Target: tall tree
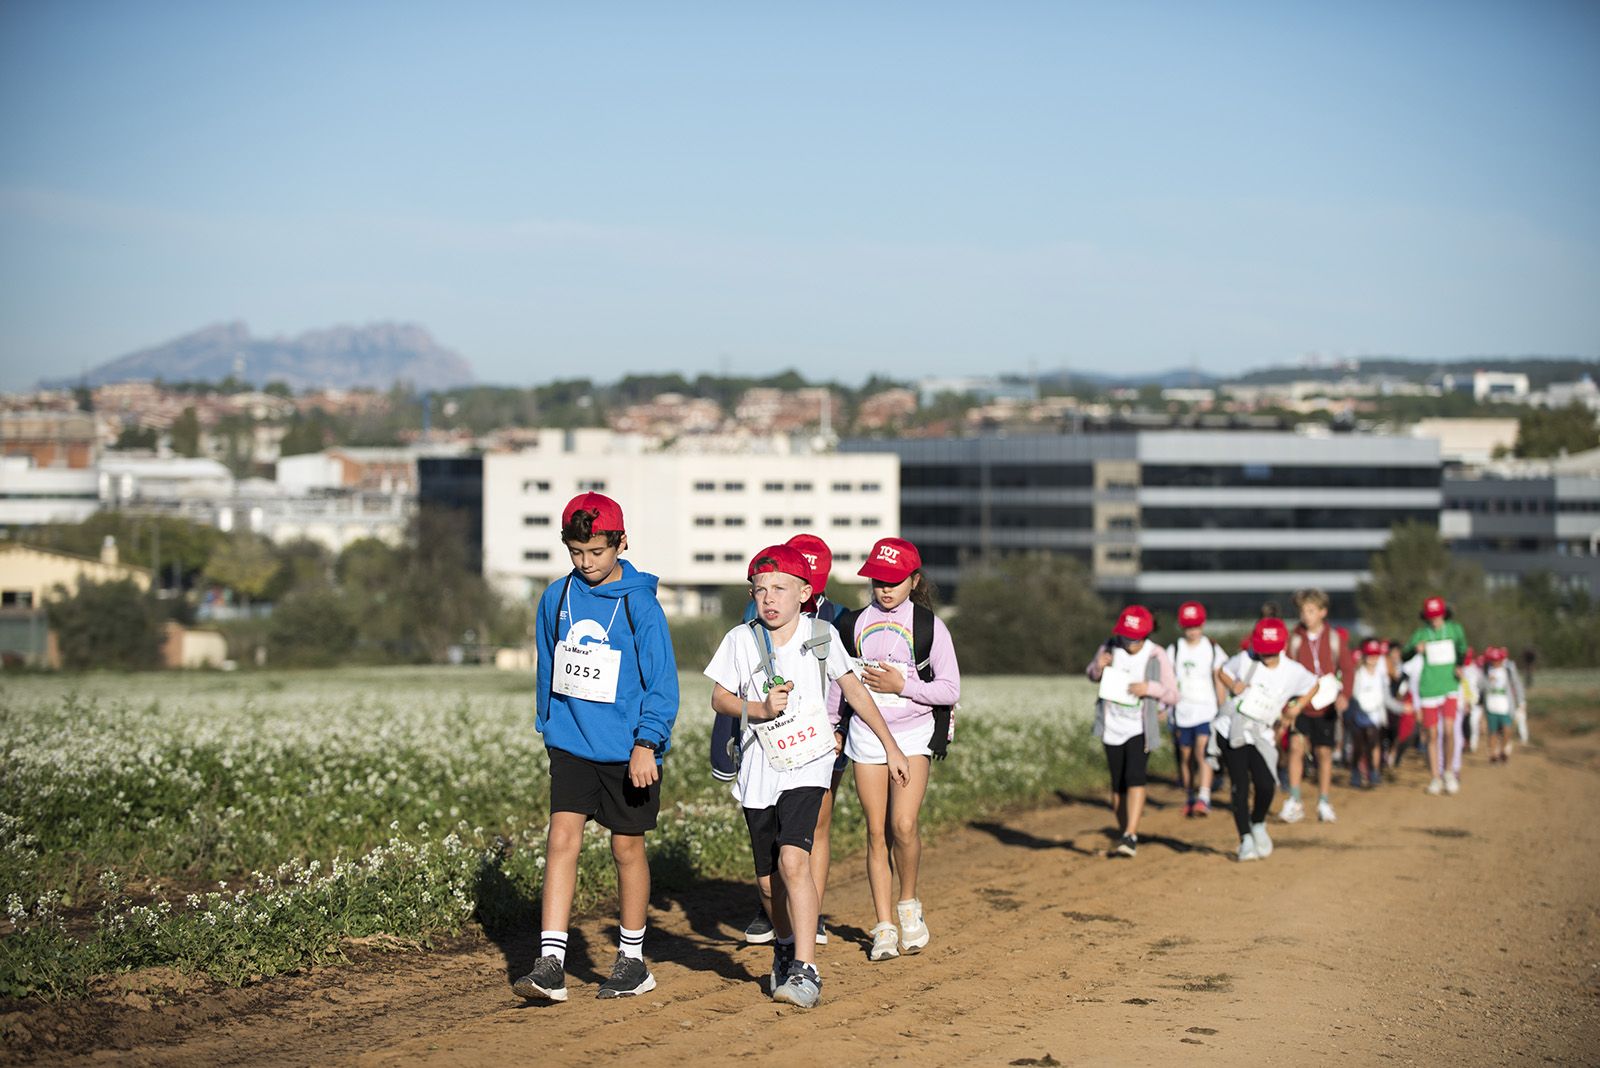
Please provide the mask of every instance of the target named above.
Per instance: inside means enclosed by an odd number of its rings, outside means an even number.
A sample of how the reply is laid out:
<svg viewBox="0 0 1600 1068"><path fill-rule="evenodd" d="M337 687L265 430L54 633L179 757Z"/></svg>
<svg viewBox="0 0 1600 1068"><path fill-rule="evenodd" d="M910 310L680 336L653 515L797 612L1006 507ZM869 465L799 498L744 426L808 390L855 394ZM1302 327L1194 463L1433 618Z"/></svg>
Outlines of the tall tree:
<svg viewBox="0 0 1600 1068"><path fill-rule="evenodd" d="M205 567L205 573L212 580L232 590L248 603L253 599L259 599L269 588L281 565L270 544L264 539L248 532L240 531L222 542L212 554Z"/></svg>
<svg viewBox="0 0 1600 1068"><path fill-rule="evenodd" d="M1110 616L1106 606L1094 591L1088 570L1072 558L1041 553L1011 557L967 571L961 578L958 611L950 625L953 639L961 655L963 670L979 673L1049 674L1081 672L1097 645L1109 634Z"/></svg>
<svg viewBox="0 0 1600 1068"><path fill-rule="evenodd" d="M130 579L104 583L82 582L73 593L58 585L56 597L47 606L49 621L57 636L64 668L75 670L104 669L138 670L160 667L163 615L153 599Z"/></svg>
<svg viewBox="0 0 1600 1068"><path fill-rule="evenodd" d="M192 405L185 408L172 425L169 432L171 446L174 452L186 457L195 457L199 455L201 428L196 410Z"/></svg>
<svg viewBox="0 0 1600 1068"><path fill-rule="evenodd" d="M1563 452L1572 454L1600 447L1600 430L1597 426L1595 413L1577 401L1573 401L1567 407L1553 410L1530 408L1520 414L1516 450L1518 457L1536 458L1557 456Z"/></svg>

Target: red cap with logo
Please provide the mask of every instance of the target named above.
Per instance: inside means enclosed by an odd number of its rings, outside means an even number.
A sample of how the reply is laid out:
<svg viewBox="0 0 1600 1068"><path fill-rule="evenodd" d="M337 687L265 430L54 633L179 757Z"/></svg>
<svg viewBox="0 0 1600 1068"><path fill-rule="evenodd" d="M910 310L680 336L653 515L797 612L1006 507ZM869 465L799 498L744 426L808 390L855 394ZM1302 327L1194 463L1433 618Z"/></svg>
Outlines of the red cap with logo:
<svg viewBox="0 0 1600 1068"><path fill-rule="evenodd" d="M1205 607L1198 602L1190 601L1182 604L1178 611L1178 619L1180 626L1185 628L1201 626L1205 623L1207 617Z"/></svg>
<svg viewBox="0 0 1600 1068"><path fill-rule="evenodd" d="M1363 656L1377 656L1382 655L1385 651L1385 643L1376 638L1369 638L1363 642L1361 649Z"/></svg>
<svg viewBox="0 0 1600 1068"><path fill-rule="evenodd" d="M1287 642L1287 626L1282 619L1269 617L1258 620L1250 636L1250 649L1261 656L1269 656L1281 653Z"/></svg>
<svg viewBox="0 0 1600 1068"><path fill-rule="evenodd" d="M832 556L831 551L825 542L815 535L802 533L791 537L785 544L799 551L805 558L811 569L811 584L817 592L825 589L831 572Z"/></svg>
<svg viewBox="0 0 1600 1068"><path fill-rule="evenodd" d="M804 555L797 549L788 545L772 545L761 550L751 559L747 572L747 577L753 580L756 575L764 573L779 573L794 576L809 584L812 582L812 570Z"/></svg>
<svg viewBox="0 0 1600 1068"><path fill-rule="evenodd" d="M1504 647L1492 647L1487 648L1485 654L1486 660L1491 663L1497 663L1502 662L1507 658L1508 650Z"/></svg>
<svg viewBox="0 0 1600 1068"><path fill-rule="evenodd" d="M1142 640L1154 629L1154 620L1150 611L1142 605L1129 605L1122 610L1113 631L1115 635L1133 640Z"/></svg>
<svg viewBox="0 0 1600 1068"><path fill-rule="evenodd" d="M570 499L562 514L562 527L569 525L575 513L580 511L594 513L594 518L591 527L592 533L625 532L623 513L619 503L601 493L587 492Z"/></svg>
<svg viewBox="0 0 1600 1068"><path fill-rule="evenodd" d="M897 584L903 581L922 566L920 554L914 544L904 539L891 537L879 539L874 545L865 562L858 571L858 575L884 582Z"/></svg>
<svg viewBox="0 0 1600 1068"><path fill-rule="evenodd" d="M1446 601L1440 596L1429 596L1423 603L1421 615L1426 619L1442 618L1447 614Z"/></svg>

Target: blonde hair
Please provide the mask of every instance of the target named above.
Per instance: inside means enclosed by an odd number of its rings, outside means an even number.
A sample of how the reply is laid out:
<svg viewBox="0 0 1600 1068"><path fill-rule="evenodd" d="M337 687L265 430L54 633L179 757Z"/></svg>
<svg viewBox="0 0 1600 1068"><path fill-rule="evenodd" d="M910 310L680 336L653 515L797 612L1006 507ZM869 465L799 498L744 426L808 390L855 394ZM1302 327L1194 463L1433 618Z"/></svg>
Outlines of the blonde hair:
<svg viewBox="0 0 1600 1068"><path fill-rule="evenodd" d="M1330 603L1327 593L1319 588L1308 588L1297 591L1292 598L1297 609L1308 603L1321 608L1327 610Z"/></svg>

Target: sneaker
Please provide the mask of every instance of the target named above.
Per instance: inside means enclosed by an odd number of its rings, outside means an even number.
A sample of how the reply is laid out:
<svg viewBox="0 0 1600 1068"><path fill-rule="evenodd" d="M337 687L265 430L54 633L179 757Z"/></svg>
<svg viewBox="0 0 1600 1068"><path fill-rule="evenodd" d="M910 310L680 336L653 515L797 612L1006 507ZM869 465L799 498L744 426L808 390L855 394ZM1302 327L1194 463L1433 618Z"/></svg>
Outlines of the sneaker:
<svg viewBox="0 0 1600 1068"><path fill-rule="evenodd" d="M635 996L654 990L656 982L642 959L629 956L619 952L614 963L610 976L601 986L597 994L597 998L604 999Z"/></svg>
<svg viewBox="0 0 1600 1068"><path fill-rule="evenodd" d="M1183 809L1183 814L1185 818L1193 818L1194 812L1195 802L1191 800L1185 802Z"/></svg>
<svg viewBox="0 0 1600 1068"><path fill-rule="evenodd" d="M1444 789L1447 794L1452 795L1458 794L1460 790L1460 782L1458 776L1452 772L1446 772L1444 776Z"/></svg>
<svg viewBox="0 0 1600 1068"><path fill-rule="evenodd" d="M774 941L773 946L774 954L770 973L768 990L770 994L775 996L779 988L786 980L791 966L794 962L794 947L793 943L785 944Z"/></svg>
<svg viewBox="0 0 1600 1068"><path fill-rule="evenodd" d="M829 934L823 919L819 915L815 939L816 945L824 945L828 944L829 938Z"/></svg>
<svg viewBox="0 0 1600 1068"><path fill-rule="evenodd" d="M1383 781L1381 773L1375 769L1368 773L1367 782L1368 788L1375 788L1381 785Z"/></svg>
<svg viewBox="0 0 1600 1068"><path fill-rule="evenodd" d="M744 940L750 944L766 944L772 942L776 936L770 919L764 910L758 910L756 916L749 922L744 930Z"/></svg>
<svg viewBox="0 0 1600 1068"><path fill-rule="evenodd" d="M1303 804L1297 799L1291 796L1285 800L1280 810L1279 819L1285 823L1295 823L1300 821L1304 816Z"/></svg>
<svg viewBox="0 0 1600 1068"><path fill-rule="evenodd" d="M1237 858L1238 862L1254 861L1260 859L1253 835L1247 834L1241 837Z"/></svg>
<svg viewBox="0 0 1600 1068"><path fill-rule="evenodd" d="M1208 801L1201 799L1195 801L1193 812L1194 817L1199 818L1204 818L1209 816L1210 812L1210 806Z"/></svg>
<svg viewBox="0 0 1600 1068"><path fill-rule="evenodd" d="M1325 797L1319 800L1317 807L1317 817L1320 822L1331 823L1337 822L1337 816L1331 804Z"/></svg>
<svg viewBox="0 0 1600 1068"><path fill-rule="evenodd" d="M517 995L530 1000L540 999L563 1002L568 998L563 963L553 955L545 955L535 962L530 973L513 982L513 990Z"/></svg>
<svg viewBox="0 0 1600 1068"><path fill-rule="evenodd" d="M871 931L873 942L869 954L869 961L878 962L899 956L899 931L893 923L878 923Z"/></svg>
<svg viewBox="0 0 1600 1068"><path fill-rule="evenodd" d="M1119 839L1113 851L1117 855L1130 858L1136 856L1137 850L1137 840L1135 835L1123 834Z"/></svg>
<svg viewBox="0 0 1600 1068"><path fill-rule="evenodd" d="M1362 777L1360 771L1358 770L1352 770L1348 785L1353 789L1359 789L1363 786Z"/></svg>
<svg viewBox="0 0 1600 1068"><path fill-rule="evenodd" d="M930 939L930 934L924 921L922 907L918 898L897 903L897 911L899 922L899 933L898 948L901 953L914 954L926 946Z"/></svg>
<svg viewBox="0 0 1600 1068"><path fill-rule="evenodd" d="M1430 782L1426 789L1427 794L1433 796L1437 796L1443 793L1444 789L1444 780L1436 775Z"/></svg>
<svg viewBox="0 0 1600 1068"><path fill-rule="evenodd" d="M796 961L791 964L787 979L772 995L773 1000L806 1009L813 1008L819 1003L822 983L819 974L813 965Z"/></svg>
<svg viewBox="0 0 1600 1068"><path fill-rule="evenodd" d="M1271 855L1274 847L1268 832L1266 824L1262 822L1253 824L1251 830L1251 837L1255 845L1256 854L1258 859L1265 859Z"/></svg>

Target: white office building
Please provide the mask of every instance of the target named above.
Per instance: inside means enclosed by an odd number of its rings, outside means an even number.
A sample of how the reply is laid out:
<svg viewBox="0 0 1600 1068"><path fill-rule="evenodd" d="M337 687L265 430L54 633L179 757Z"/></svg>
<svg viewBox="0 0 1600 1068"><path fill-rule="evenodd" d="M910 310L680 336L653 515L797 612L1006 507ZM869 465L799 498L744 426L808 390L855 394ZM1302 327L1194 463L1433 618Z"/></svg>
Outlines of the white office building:
<svg viewBox="0 0 1600 1068"><path fill-rule="evenodd" d="M698 614L718 611L720 587L745 583L747 561L756 550L806 531L822 537L834 551L835 576L851 577L877 538L899 534L899 460L893 453L812 451L791 446L788 439L748 439L734 451L648 451L640 439L598 431L578 433L546 431L522 451L486 454L483 459L483 565L486 578L512 596L532 597L571 568L559 536L562 509L571 497L587 490L616 498L624 510L630 542L626 556L636 567L661 578L661 603L670 614Z"/></svg>

